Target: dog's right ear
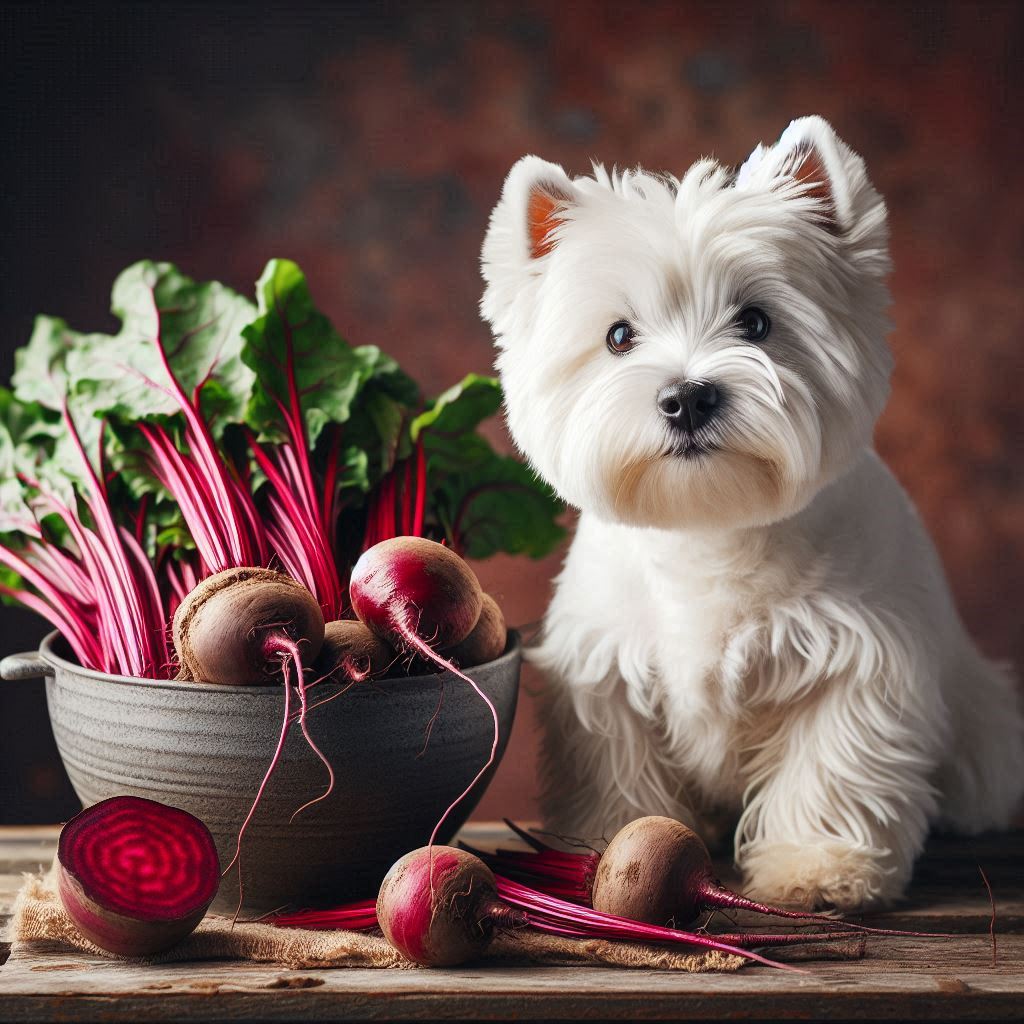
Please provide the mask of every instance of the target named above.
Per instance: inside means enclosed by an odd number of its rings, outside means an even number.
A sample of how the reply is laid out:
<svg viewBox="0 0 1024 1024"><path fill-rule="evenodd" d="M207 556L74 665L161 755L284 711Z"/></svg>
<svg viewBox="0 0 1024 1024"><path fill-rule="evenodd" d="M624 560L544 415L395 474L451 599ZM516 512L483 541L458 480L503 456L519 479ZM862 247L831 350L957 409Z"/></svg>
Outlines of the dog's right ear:
<svg viewBox="0 0 1024 1024"><path fill-rule="evenodd" d="M576 198L574 186L562 167L533 156L525 156L514 165L506 179L501 198L492 218L492 227L497 218L502 217L517 222L508 225L519 238L520 251L530 259L537 259L548 254L556 245L558 228L563 221L558 217L559 212L574 204Z"/></svg>
<svg viewBox="0 0 1024 1024"><path fill-rule="evenodd" d="M543 265L542 261L557 246L564 212L579 202L578 190L561 166L533 156L524 156L512 167L505 181L500 198L492 213L481 256L482 272L487 285L481 306L484 317L496 326L529 279L534 278Z"/></svg>

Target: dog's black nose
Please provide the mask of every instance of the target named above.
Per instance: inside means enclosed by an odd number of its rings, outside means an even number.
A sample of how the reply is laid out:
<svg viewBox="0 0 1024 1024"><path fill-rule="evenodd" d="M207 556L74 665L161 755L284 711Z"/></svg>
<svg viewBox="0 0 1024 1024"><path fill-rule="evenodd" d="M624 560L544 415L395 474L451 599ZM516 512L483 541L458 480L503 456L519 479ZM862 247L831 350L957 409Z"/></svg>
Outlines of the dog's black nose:
<svg viewBox="0 0 1024 1024"><path fill-rule="evenodd" d="M657 404L660 412L671 424L692 433L708 422L714 414L719 402L719 392L713 383L701 381L677 381L665 386L657 393Z"/></svg>

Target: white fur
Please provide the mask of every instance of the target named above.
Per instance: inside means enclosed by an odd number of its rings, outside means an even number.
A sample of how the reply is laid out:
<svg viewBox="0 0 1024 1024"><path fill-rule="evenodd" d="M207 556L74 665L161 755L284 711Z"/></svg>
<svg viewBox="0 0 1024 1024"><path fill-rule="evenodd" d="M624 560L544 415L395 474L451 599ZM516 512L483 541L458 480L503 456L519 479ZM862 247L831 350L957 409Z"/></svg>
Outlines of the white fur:
<svg viewBox="0 0 1024 1024"><path fill-rule="evenodd" d="M484 315L495 331L510 431L531 464L582 515L534 656L551 681L545 745L546 821L559 832L605 835L640 814L672 814L710 833L721 816L736 818L735 853L752 892L766 899L850 908L899 896L934 822L970 832L1006 825L1024 788L1024 726L1010 679L976 652L956 613L936 553L907 497L871 448L872 429L888 395L891 358L886 344L889 264L884 203L867 179L863 163L819 117L794 122L774 147L758 147L736 177L712 161L699 161L679 180L636 171L570 180L561 168L527 156L511 170L483 249ZM658 388L675 379L714 380L726 399L713 428L714 450L695 459L672 454L670 432L654 403ZM550 251L532 256L527 229L527 199L538 188L560 201ZM763 345L743 341L734 325L739 310L752 303L768 311L774 327ZM636 326L639 343L625 356L608 352L605 332L620 318ZM808 153L825 181L799 180Z"/></svg>

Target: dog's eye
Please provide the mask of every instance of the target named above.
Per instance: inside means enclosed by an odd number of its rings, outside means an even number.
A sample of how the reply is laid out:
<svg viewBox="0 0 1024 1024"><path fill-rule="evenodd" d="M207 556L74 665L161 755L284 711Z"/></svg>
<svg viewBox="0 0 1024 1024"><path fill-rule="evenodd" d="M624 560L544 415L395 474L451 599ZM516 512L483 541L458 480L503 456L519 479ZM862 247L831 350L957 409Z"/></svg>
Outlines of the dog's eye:
<svg viewBox="0 0 1024 1024"><path fill-rule="evenodd" d="M616 354L623 354L633 348L634 344L635 332L631 325L625 321L618 321L609 328L606 340L609 350Z"/></svg>
<svg viewBox="0 0 1024 1024"><path fill-rule="evenodd" d="M762 342L768 335L771 328L771 322L766 313L758 307L751 306L743 309L737 319L737 324L744 339L751 342Z"/></svg>

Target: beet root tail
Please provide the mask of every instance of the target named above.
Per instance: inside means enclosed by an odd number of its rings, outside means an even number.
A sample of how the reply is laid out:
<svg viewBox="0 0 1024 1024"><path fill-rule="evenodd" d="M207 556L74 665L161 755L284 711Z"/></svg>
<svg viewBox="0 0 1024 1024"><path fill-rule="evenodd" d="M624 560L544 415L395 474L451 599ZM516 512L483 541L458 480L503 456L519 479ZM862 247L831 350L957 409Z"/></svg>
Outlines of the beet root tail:
<svg viewBox="0 0 1024 1024"><path fill-rule="evenodd" d="M865 925L820 913L792 910L760 903L720 886L717 882L710 879L699 887L696 894L701 905L710 908L745 911L792 920L821 923L851 933L914 937L947 937L946 933L924 932L881 928Z"/></svg>
<svg viewBox="0 0 1024 1024"><path fill-rule="evenodd" d="M495 762L500 735L498 714L493 702L483 691L478 684L450 661L438 653L410 627L405 627L402 632L402 639L416 652L468 683L484 702L490 711L493 725L492 741L488 759L459 796L449 805L433 828L428 844L432 848L436 843L437 835L452 812L471 792Z"/></svg>

